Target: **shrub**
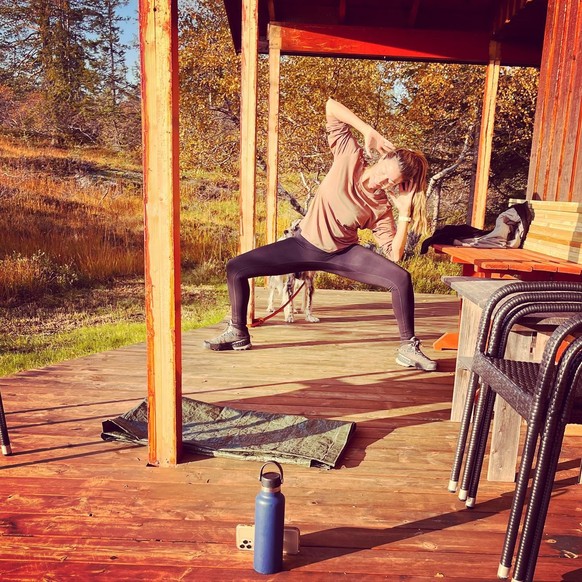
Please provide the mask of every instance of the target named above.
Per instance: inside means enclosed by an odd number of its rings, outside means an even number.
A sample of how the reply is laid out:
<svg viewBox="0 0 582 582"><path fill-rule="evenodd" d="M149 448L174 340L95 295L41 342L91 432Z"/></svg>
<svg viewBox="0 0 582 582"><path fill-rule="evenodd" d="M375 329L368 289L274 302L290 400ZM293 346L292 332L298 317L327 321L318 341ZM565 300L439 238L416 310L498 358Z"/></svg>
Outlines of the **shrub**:
<svg viewBox="0 0 582 582"><path fill-rule="evenodd" d="M31 256L25 256L16 252L0 260L0 301L5 302L23 297L39 296L48 291L53 291L69 287L76 283L79 278L78 274L70 263L60 264L53 261L42 251L38 251Z"/></svg>

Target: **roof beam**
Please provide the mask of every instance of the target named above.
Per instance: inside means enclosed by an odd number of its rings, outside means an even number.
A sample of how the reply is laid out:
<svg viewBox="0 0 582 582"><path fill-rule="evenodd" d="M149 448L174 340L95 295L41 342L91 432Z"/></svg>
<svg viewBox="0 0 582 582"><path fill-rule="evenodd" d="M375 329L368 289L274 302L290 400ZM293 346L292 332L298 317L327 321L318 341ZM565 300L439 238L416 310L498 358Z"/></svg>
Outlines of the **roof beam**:
<svg viewBox="0 0 582 582"><path fill-rule="evenodd" d="M280 28L281 54L338 57L390 59L399 60L450 62L484 64L489 63L489 50L490 36L485 33L476 32L406 29L378 28L358 26L282 23L270 23ZM529 45L510 43L503 43L501 65L539 66L541 56L541 48Z"/></svg>
<svg viewBox="0 0 582 582"><path fill-rule="evenodd" d="M347 9L347 0L339 0L338 21L338 22L343 23L344 23L346 19Z"/></svg>
<svg viewBox="0 0 582 582"><path fill-rule="evenodd" d="M418 16L419 9L421 0L414 0L410 9L408 17L408 25L411 29L412 28L416 25L416 21Z"/></svg>
<svg viewBox="0 0 582 582"><path fill-rule="evenodd" d="M499 4L494 22L493 29L493 34L500 32L505 26L509 25L519 12L525 8L527 4L529 4L534 0L503 0Z"/></svg>

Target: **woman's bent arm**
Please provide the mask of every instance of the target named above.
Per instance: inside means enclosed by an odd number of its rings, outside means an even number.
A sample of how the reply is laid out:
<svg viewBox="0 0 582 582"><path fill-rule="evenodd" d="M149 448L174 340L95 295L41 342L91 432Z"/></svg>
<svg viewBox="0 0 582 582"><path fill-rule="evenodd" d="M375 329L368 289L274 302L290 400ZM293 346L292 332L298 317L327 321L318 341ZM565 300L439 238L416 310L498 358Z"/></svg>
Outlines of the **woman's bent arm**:
<svg viewBox="0 0 582 582"><path fill-rule="evenodd" d="M338 120L349 125L364 135L366 152L370 157L372 148L376 150L381 154L387 153L395 149L394 145L368 124L363 121L349 109L340 103L329 97L326 103L326 118L328 123L334 120Z"/></svg>

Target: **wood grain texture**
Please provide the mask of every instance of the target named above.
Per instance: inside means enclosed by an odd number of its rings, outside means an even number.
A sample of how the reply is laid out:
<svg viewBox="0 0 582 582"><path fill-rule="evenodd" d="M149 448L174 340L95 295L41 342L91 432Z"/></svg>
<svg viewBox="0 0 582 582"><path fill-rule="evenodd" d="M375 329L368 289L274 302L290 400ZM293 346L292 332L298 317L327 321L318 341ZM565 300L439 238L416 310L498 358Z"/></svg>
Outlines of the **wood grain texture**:
<svg viewBox="0 0 582 582"><path fill-rule="evenodd" d="M456 354L434 352L429 345L444 329L456 326L459 314L456 296L417 295L417 335L423 339L426 352L439 361L439 371L429 374L399 367L393 360L399 337L387 293L315 290L314 311L322 320L320 324L284 324L281 316L252 331L253 350L241 353L216 353L203 350L202 340L214 336L220 325L183 334L183 395L216 404L355 421L358 429L338 469L328 471L285 464L286 523L301 529L301 554L285 557L283 577L299 580L375 579L427 581L442 578L458 582L494 580L514 485L482 480L477 506L471 511L446 490L458 426L449 419ZM259 580L252 568L252 554L235 548L235 530L237 523L252 523L260 463L186 455L183 462L172 468L149 467L146 447L100 441L101 421L131 409L147 395L146 345L139 344L0 379L14 455L0 458L0 576L7 581L70 580ZM579 464L580 437L566 437L536 574L536 582L576 579L580 560L563 558L577 552L582 490L576 483ZM257 289L257 309L266 309L266 289Z"/></svg>
<svg viewBox="0 0 582 582"><path fill-rule="evenodd" d="M582 61L578 58L582 41L580 33L582 22L582 11L577 0L549 0L548 5L533 137L528 181L527 198L551 201L581 201L582 169L580 150L582 143L581 127Z"/></svg>
<svg viewBox="0 0 582 582"><path fill-rule="evenodd" d="M148 367L148 383L150 459L151 464L175 465L180 454L181 416L180 410L181 392L180 233L179 168L178 83L177 1L159 2L140 0L140 30L142 93L143 155L145 234L145 282Z"/></svg>

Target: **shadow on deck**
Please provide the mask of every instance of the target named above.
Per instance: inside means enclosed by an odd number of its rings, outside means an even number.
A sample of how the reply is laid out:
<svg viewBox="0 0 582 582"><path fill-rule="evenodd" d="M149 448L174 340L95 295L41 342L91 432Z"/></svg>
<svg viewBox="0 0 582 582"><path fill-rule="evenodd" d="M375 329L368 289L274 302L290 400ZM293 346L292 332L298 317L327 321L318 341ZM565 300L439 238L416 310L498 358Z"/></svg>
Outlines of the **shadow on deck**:
<svg viewBox="0 0 582 582"><path fill-rule="evenodd" d="M417 296L417 332L428 354L439 361L439 371L429 374L399 367L393 360L399 337L386 293L316 291L315 310L322 322L285 324L281 315L252 331L254 350L241 353L215 353L202 350L202 340L219 332L221 326L189 332L183 336L183 393L190 398L239 408L355 421L358 428L337 469L329 471L285 465L286 523L301 529L301 553L286 557L283 576L304 580L366 579L411 580L494 580L513 489L511 484L482 482L477 507L469 511L446 489L458 424L448 421L456 352L433 352L432 341L457 324L458 302L454 296ZM186 455L179 467L168 469L148 467L146 447L101 441L101 422L129 410L146 396L145 345L136 345L0 379L14 455L0 458L0 571L3 580L93 579L136 580L237 580L264 579L252 570L252 554L235 548L235 528L238 523L252 523L260 463ZM551 582L582 580L580 528L582 489L577 486L579 436L566 438L535 580ZM257 289L257 312L261 314L266 301L263 289Z"/></svg>

